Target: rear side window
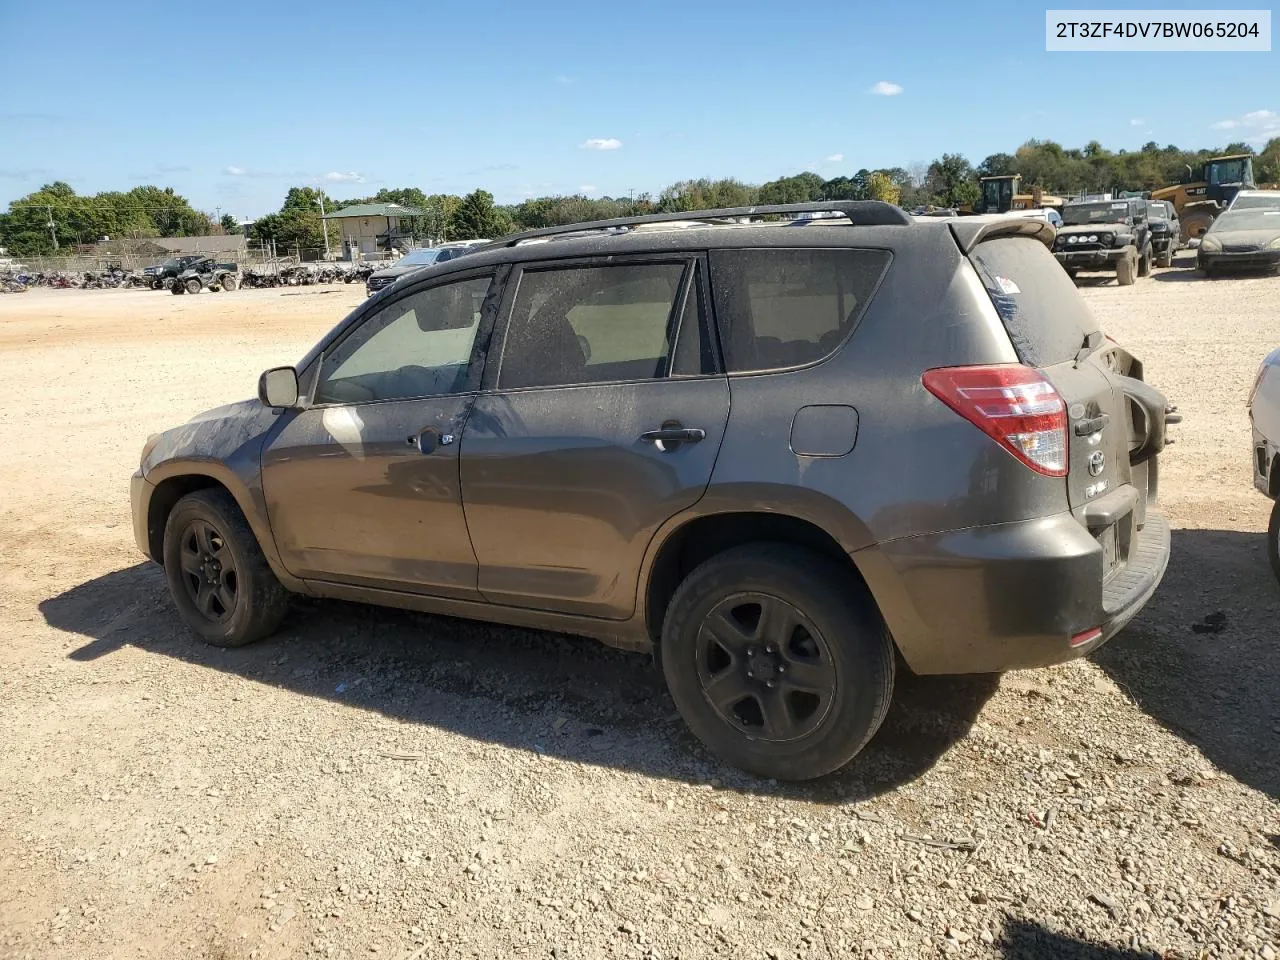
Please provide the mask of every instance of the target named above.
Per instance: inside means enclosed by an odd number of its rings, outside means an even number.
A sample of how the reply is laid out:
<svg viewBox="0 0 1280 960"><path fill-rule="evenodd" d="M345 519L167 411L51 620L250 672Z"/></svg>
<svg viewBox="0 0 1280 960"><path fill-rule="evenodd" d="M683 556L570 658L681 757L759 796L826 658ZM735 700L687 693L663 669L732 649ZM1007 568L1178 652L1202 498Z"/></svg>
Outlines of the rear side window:
<svg viewBox="0 0 1280 960"><path fill-rule="evenodd" d="M817 361L833 353L853 330L891 257L887 251L848 249L753 249L713 251L710 255L713 295L727 370L731 372L759 371L797 366Z"/></svg>
<svg viewBox="0 0 1280 960"><path fill-rule="evenodd" d="M971 259L1007 331L1021 361L1033 367L1044 367L1074 359L1089 334L1097 332L1099 328L1071 279L1044 245L1035 239L1023 237L1004 237L981 242L971 255Z"/></svg>

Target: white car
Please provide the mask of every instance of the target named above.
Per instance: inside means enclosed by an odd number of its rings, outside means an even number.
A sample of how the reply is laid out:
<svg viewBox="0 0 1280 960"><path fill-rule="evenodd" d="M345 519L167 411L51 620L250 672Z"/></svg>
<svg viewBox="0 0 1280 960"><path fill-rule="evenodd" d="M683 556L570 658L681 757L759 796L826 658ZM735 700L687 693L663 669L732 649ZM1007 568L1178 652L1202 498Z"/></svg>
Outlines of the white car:
<svg viewBox="0 0 1280 960"><path fill-rule="evenodd" d="M1250 397L1248 410L1253 430L1253 465L1254 483L1258 490L1276 502L1271 515L1268 532L1268 553L1274 573L1280 580L1280 349L1275 349L1267 356L1260 369Z"/></svg>

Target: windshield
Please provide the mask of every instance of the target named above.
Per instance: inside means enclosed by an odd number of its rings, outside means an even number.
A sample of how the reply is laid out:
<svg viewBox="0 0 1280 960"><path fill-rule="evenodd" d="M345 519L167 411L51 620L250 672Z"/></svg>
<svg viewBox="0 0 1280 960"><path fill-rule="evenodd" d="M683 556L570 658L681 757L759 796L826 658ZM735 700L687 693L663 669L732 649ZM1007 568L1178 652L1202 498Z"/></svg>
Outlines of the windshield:
<svg viewBox="0 0 1280 960"><path fill-rule="evenodd" d="M1280 235L1280 206L1269 209L1259 209L1233 210L1219 216L1212 225L1210 231L1214 234L1233 231L1271 230Z"/></svg>
<svg viewBox="0 0 1280 960"><path fill-rule="evenodd" d="M1270 195L1238 195L1229 210L1233 213L1243 210L1265 209L1270 210L1280 210L1280 192Z"/></svg>
<svg viewBox="0 0 1280 960"><path fill-rule="evenodd" d="M1234 160L1232 161L1219 161L1208 164L1208 182L1212 184L1220 184L1241 183L1244 177L1244 160Z"/></svg>
<svg viewBox="0 0 1280 960"><path fill-rule="evenodd" d="M1062 209L1062 217L1065 225L1080 225L1104 222L1122 222L1128 217L1128 201L1110 202L1112 201L1068 205Z"/></svg>
<svg viewBox="0 0 1280 960"><path fill-rule="evenodd" d="M431 264L436 262L440 255L441 250L437 248L426 248L414 251L401 259L393 265L397 267L408 266L422 266Z"/></svg>

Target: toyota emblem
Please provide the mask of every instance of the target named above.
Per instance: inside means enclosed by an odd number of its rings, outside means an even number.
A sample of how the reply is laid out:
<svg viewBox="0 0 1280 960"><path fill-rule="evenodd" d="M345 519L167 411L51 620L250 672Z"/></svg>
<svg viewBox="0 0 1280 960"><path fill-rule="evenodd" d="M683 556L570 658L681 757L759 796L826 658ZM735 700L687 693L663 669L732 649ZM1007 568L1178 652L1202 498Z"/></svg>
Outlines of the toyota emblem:
<svg viewBox="0 0 1280 960"><path fill-rule="evenodd" d="M1103 452L1099 450L1095 450L1088 455L1087 463L1090 476L1095 477L1099 476L1103 471L1105 467L1105 456Z"/></svg>

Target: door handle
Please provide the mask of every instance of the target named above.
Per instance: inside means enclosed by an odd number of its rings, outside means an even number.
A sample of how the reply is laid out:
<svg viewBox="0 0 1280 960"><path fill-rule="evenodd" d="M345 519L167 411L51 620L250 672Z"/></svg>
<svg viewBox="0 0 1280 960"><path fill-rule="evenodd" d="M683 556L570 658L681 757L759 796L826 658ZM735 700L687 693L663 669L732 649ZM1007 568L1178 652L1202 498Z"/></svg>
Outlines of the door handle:
<svg viewBox="0 0 1280 960"><path fill-rule="evenodd" d="M670 443L691 442L697 442L705 439L705 431L700 428L688 428L675 425L665 425L660 428L643 432L639 439L645 442L666 442Z"/></svg>
<svg viewBox="0 0 1280 960"><path fill-rule="evenodd" d="M416 435L411 435L406 438L406 443L411 446L417 446L422 453L430 454L440 446L453 444L455 438L453 434L442 434L434 428L427 428Z"/></svg>

